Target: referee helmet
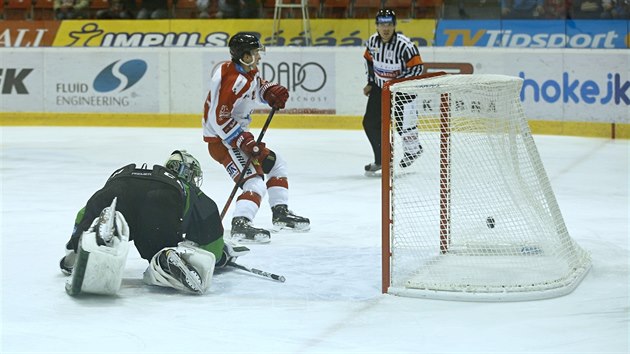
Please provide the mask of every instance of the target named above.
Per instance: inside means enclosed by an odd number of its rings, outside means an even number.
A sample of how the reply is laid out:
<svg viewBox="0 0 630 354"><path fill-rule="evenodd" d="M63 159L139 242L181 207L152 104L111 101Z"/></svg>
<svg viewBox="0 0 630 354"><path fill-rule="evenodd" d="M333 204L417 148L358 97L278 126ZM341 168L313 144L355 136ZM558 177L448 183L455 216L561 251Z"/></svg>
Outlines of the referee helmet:
<svg viewBox="0 0 630 354"><path fill-rule="evenodd" d="M381 24L390 23L395 26L396 24L396 15L394 11L390 9L381 9L377 12L376 17L376 24Z"/></svg>

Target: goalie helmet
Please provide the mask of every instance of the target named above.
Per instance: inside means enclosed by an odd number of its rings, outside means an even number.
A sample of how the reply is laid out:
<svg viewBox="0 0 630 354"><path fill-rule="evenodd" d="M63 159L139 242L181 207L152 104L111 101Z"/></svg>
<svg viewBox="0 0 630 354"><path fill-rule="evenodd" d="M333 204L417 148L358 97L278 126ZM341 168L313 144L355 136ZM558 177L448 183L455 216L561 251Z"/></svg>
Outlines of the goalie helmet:
<svg viewBox="0 0 630 354"><path fill-rule="evenodd" d="M201 187L203 176L200 165L197 159L195 158L185 150L175 150L165 163L165 167L174 172L181 178L194 185Z"/></svg>
<svg viewBox="0 0 630 354"><path fill-rule="evenodd" d="M230 51L231 56L234 61L240 62L245 53L250 54L252 50L257 49L260 51L264 51L266 49L264 47L256 36L250 33L244 32L240 32L231 37L228 44Z"/></svg>
<svg viewBox="0 0 630 354"><path fill-rule="evenodd" d="M381 9L377 12L376 17L376 24L383 24L390 23L394 25L395 27L396 23L396 15L394 11L390 9Z"/></svg>

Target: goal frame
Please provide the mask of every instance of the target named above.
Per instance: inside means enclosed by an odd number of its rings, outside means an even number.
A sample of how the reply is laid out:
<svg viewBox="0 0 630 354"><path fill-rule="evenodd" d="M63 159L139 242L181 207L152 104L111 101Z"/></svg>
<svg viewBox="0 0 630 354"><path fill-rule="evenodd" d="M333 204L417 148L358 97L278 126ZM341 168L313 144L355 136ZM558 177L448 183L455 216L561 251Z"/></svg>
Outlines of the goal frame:
<svg viewBox="0 0 630 354"><path fill-rule="evenodd" d="M543 299L565 295L573 291L589 271L591 264L590 258L576 243L575 246L582 254L586 254L586 261L571 263L573 270L568 273L566 278L561 278L553 286L536 288L532 290L517 290L513 292L506 289L498 292L456 291L426 288L401 287L392 283L394 274L393 263L395 256L393 252L394 210L392 195L394 191L392 148L396 141L390 130L394 129L392 121L392 99L391 86L406 81L419 80L441 76L452 76L445 72L437 72L413 77L391 80L385 83L382 91L381 126L382 179L381 184L382 203L381 207L382 265L381 292L404 296L449 300L474 301L519 301ZM439 227L436 231L436 247L439 247L438 254L449 254L451 243L451 174L451 124L452 114L450 104L451 97L449 92L436 92L439 96L439 118L440 125L438 138L435 142L439 147L439 196L439 207L437 204L435 212L439 214ZM557 212L562 225L558 227L565 232L560 235L563 242L573 245L573 241L568 234L552 190L545 189L541 191L546 194L546 198ZM534 144L533 150L543 174L538 177L549 185L549 180L545 173ZM526 126L528 137L531 141L531 133ZM572 252L578 253L573 247ZM492 225L487 227L494 227L494 219Z"/></svg>

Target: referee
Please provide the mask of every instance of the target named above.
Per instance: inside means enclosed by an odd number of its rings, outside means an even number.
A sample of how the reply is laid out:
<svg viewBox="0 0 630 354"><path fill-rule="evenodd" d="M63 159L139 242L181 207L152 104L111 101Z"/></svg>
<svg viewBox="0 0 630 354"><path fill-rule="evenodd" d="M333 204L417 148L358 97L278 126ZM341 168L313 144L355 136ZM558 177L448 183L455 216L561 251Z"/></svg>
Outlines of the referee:
<svg viewBox="0 0 630 354"><path fill-rule="evenodd" d="M365 166L365 176L380 176L381 164L381 91L385 82L392 79L417 76L423 72L423 63L416 45L407 37L400 33L396 32L396 17L395 12L389 9L380 9L376 16L376 25L377 33L373 34L367 41L364 56L366 63L368 84L362 90L368 98L365 114L363 120L363 127L374 153L374 162ZM410 166L422 152L422 147L418 139L416 119L413 115L414 109L407 109L400 103L395 105L394 110L404 111L410 118L411 124L405 124L406 118L396 123L397 131L403 138L404 157L400 162L400 166L405 167Z"/></svg>

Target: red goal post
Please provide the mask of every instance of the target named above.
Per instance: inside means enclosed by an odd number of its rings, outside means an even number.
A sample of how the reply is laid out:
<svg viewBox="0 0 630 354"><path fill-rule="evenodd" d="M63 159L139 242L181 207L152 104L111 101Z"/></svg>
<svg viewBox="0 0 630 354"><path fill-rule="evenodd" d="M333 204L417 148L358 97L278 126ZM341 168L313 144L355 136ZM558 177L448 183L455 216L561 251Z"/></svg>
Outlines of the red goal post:
<svg viewBox="0 0 630 354"><path fill-rule="evenodd" d="M382 176L382 235L382 292L386 293L390 283L390 261L391 257L390 240L390 194L391 186L390 182L391 172L391 144L390 137L391 115L391 93L389 89L391 85L402 82L414 80L419 80L432 77L446 75L446 72L435 72L412 77L389 80L384 85L382 92L382 101L381 112L382 116L381 123Z"/></svg>

